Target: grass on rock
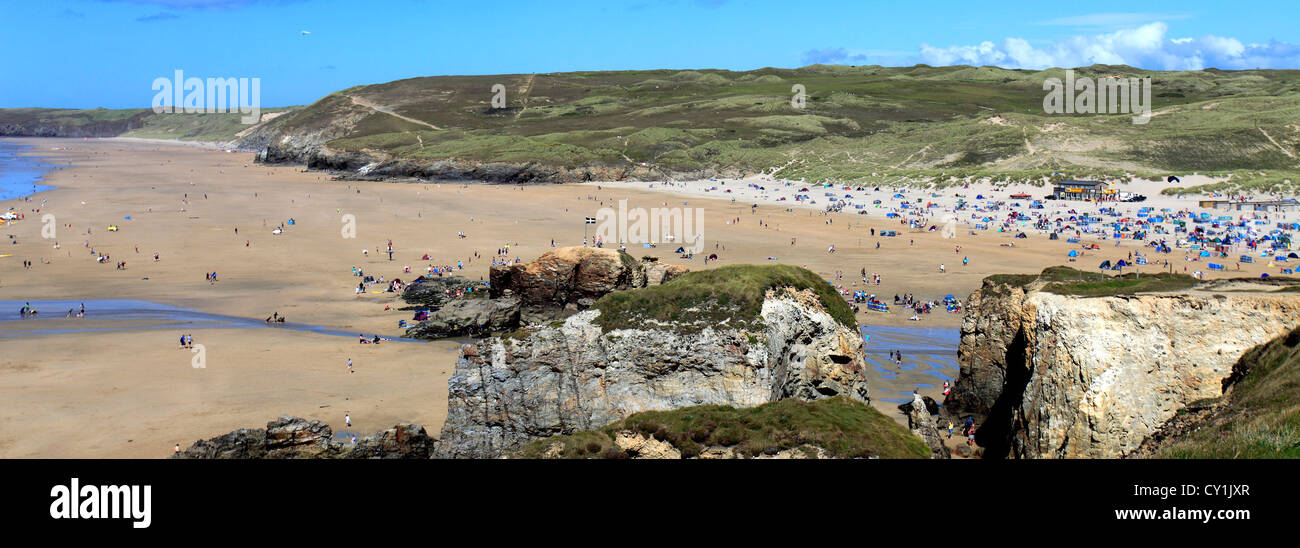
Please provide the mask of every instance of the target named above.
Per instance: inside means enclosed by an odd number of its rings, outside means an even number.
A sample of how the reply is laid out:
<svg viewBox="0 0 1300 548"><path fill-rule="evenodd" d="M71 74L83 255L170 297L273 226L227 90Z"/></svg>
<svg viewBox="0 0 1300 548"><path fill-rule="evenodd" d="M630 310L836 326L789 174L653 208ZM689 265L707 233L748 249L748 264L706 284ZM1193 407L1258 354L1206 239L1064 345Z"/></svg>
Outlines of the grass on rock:
<svg viewBox="0 0 1300 548"><path fill-rule="evenodd" d="M851 309L841 296L822 278L809 270L791 265L773 264L769 265L729 265L708 270L689 272L664 284L611 293L598 300L593 307L602 312L595 322L606 331L640 327L651 321L675 324L684 330L697 330L706 327L728 326L737 328L756 327L761 323L760 314L766 291L772 288L790 287L797 290L808 289L816 293L820 303L830 315L845 326L856 329L857 323Z"/></svg>
<svg viewBox="0 0 1300 548"><path fill-rule="evenodd" d="M736 408L718 405L695 406L669 411L653 411L638 413L597 430L536 440L516 454L523 458L541 458L558 442L562 444L561 458L625 458L629 456L614 444L617 432L628 430L669 443L687 458L696 456L709 447L727 447L739 456L750 457L773 454L807 445L822 448L832 458L929 458L930 451L919 438L913 435L895 421L864 403L841 396L812 401L788 399L751 408Z"/></svg>

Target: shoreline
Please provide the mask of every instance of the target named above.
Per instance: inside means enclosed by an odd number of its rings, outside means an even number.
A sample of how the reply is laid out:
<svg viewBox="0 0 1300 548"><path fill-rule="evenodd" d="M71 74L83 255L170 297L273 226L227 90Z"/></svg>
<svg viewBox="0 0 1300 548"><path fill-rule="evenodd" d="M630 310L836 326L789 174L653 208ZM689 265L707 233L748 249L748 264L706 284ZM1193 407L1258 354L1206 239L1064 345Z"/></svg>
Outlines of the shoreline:
<svg viewBox="0 0 1300 548"><path fill-rule="evenodd" d="M26 169L35 172L27 176L27 180L10 182L8 186L12 185L15 195L5 195L3 190L4 186L0 186L0 201L13 200L24 200L41 193L57 189L57 186L48 183L49 174L68 166L60 164L55 164L50 161L54 156L37 151L35 145L16 142L6 139L0 139L0 143L8 144L13 147L9 157L16 159L23 159L27 161L26 165L16 166L22 169ZM0 166L0 175L8 179L8 174L4 173L4 166Z"/></svg>

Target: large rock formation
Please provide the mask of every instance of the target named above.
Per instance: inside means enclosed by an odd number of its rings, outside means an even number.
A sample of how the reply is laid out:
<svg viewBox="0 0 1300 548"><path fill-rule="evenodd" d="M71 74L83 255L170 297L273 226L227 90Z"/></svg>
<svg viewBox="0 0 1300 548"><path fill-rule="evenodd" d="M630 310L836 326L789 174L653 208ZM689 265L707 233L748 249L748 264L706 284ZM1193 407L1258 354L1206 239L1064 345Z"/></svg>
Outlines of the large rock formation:
<svg viewBox="0 0 1300 548"><path fill-rule="evenodd" d="M1218 396L1242 352L1290 330L1300 319L1300 294L1263 291L1219 293L1195 289L1171 293L1083 297L1045 292L1042 280L1023 285L990 279L971 296L963 320L959 350L960 372L942 408L951 418L969 414L985 417L976 437L988 456L1117 458L1133 452L1152 433L1191 401Z"/></svg>
<svg viewBox="0 0 1300 548"><path fill-rule="evenodd" d="M553 319L557 311L587 309L599 298L615 290L637 288L666 282L687 271L686 267L662 265L656 262L644 263L623 252L610 249L587 247L566 247L548 251L531 263L492 266L490 270L490 290L492 296L514 295L520 298L523 309L524 321Z"/></svg>
<svg viewBox="0 0 1300 548"><path fill-rule="evenodd" d="M492 338L464 348L450 381L449 412L440 439L437 457L500 457L535 439L597 428L644 410L666 410L708 403L748 407L787 398L817 399L840 395L869 402L863 341L856 329L833 317L813 290L776 287L763 292L757 322L735 321L693 328L648 319L633 327L606 330L596 323L602 311L595 309L577 313L557 327L541 327L521 338ZM611 277L599 276L590 281L592 285L610 284Z"/></svg>
<svg viewBox="0 0 1300 548"><path fill-rule="evenodd" d="M687 271L686 267L639 261L619 250L587 247L566 247L548 251L531 263L491 266L489 277L490 299L454 297L455 288L463 288L463 277L421 278L403 293L406 302L440 308L425 321L407 330L407 337L438 338L508 332L527 324L548 323L589 307L599 298L613 291L643 287L667 282Z"/></svg>
<svg viewBox="0 0 1300 548"><path fill-rule="evenodd" d="M391 428L358 438L356 444L334 440L331 428L322 422L285 415L267 423L266 429L240 429L218 437L199 441L171 458L220 459L364 458L405 458L418 459L429 458L436 440L429 437L421 425L401 423Z"/></svg>
<svg viewBox="0 0 1300 548"><path fill-rule="evenodd" d="M932 399L914 393L913 401L899 406L908 416L908 427L912 434L921 438L930 449L933 458L942 459L950 458L950 451L943 441L944 439L934 421L933 416L938 410Z"/></svg>

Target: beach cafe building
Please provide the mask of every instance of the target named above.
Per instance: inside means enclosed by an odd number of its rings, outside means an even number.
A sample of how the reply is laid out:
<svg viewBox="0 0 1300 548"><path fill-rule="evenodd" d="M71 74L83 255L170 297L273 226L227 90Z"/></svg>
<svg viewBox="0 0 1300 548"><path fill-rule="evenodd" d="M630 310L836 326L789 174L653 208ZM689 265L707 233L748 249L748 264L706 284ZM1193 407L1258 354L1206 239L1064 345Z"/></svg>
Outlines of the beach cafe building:
<svg viewBox="0 0 1300 548"><path fill-rule="evenodd" d="M1057 199L1066 200L1092 200L1096 201L1113 200L1117 197L1117 191L1104 182L1092 181L1065 180L1055 184L1053 194Z"/></svg>

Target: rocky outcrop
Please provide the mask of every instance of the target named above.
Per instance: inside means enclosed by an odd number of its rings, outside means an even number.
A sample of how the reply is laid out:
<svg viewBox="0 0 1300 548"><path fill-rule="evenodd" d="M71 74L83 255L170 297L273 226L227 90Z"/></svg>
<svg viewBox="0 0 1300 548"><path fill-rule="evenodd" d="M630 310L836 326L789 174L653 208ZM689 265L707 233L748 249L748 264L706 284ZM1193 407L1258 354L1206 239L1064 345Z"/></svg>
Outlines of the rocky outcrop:
<svg viewBox="0 0 1300 548"><path fill-rule="evenodd" d="M668 282L688 272L690 270L684 266L678 265L669 265L656 262L651 262L645 268L645 285L656 285Z"/></svg>
<svg viewBox="0 0 1300 548"><path fill-rule="evenodd" d="M614 449L598 456L605 458L616 459L659 460L671 460L687 458L672 443L630 430L620 430L614 434ZM833 458L823 447L808 444L804 444L790 449L776 449L751 457L755 459L826 459ZM702 449L694 458L709 460L750 458L731 447L721 446L709 446ZM544 459L565 458L566 441L556 441L551 443L547 451L540 456Z"/></svg>
<svg viewBox="0 0 1300 548"><path fill-rule="evenodd" d="M1116 458L1134 452L1148 436L1192 401L1218 396L1237 359L1248 349L1280 335L1300 321L1300 296L1291 293L1189 291L1084 298L1044 291L1041 281L1022 286L988 280L971 296L962 323L959 351L960 372L942 409L951 418L972 414L983 419L976 438L987 456L1034 458L1066 457Z"/></svg>
<svg viewBox="0 0 1300 548"><path fill-rule="evenodd" d="M331 428L322 422L285 415L267 423L266 429L240 429L218 437L199 441L171 458L216 459L372 458L401 458L418 459L429 458L436 441L429 437L421 425L401 423L391 428L358 438L356 444L334 440Z"/></svg>
<svg viewBox="0 0 1300 548"><path fill-rule="evenodd" d="M506 297L498 299L480 298L464 298L453 300L431 315L428 320L423 321L407 330L406 336L413 338L439 338L486 335L490 333L507 331L518 327L520 318L520 304L517 298Z"/></svg>
<svg viewBox="0 0 1300 548"><path fill-rule="evenodd" d="M670 409L705 404L750 407L787 398L817 399L840 395L869 402L863 342L859 332L830 316L810 290L769 289L760 309L761 327L752 329L711 326L691 331L653 322L633 328L605 331L595 322L601 311L589 310L574 314L557 327L540 327L522 338L494 338L464 347L449 383L449 409L437 453L439 457L470 458L498 457L510 453L531 440L597 428L641 411ZM613 277L591 276L590 285L608 286Z"/></svg>
<svg viewBox="0 0 1300 548"><path fill-rule="evenodd" d="M489 298L454 298L456 289L466 287L461 277L437 278L422 277L402 294L406 302L440 308L425 321L407 330L407 337L438 338L507 332L529 324L549 323L591 306L601 297L613 291L636 288L667 282L686 272L686 267L652 262L643 263L618 250L588 247L565 247L548 251L531 263L491 266L489 276Z"/></svg>
<svg viewBox="0 0 1300 548"><path fill-rule="evenodd" d="M436 309L457 298L457 292L473 287L479 284L461 276L420 276L403 290L402 299L409 304L415 307L425 307Z"/></svg>
<svg viewBox="0 0 1300 548"><path fill-rule="evenodd" d="M914 401L899 406L907 406L905 412L908 418L909 430L915 435L921 438L930 449L933 458L942 459L950 458L950 451L944 443L943 438L933 419L933 415L938 413L937 405L932 399L926 398L914 393ZM932 413L930 405L935 405Z"/></svg>
<svg viewBox="0 0 1300 548"><path fill-rule="evenodd" d="M615 446L634 459L682 459L682 453L669 442L655 439L654 437L628 430L624 430L616 433L614 441Z"/></svg>
<svg viewBox="0 0 1300 548"><path fill-rule="evenodd" d="M924 407L930 415L936 415L940 414L940 406L934 399L929 396L920 396ZM897 405L901 413L906 416L912 414L915 405L914 401L910 401L903 404Z"/></svg>
<svg viewBox="0 0 1300 548"><path fill-rule="evenodd" d="M646 286L645 266L627 254L616 250L588 247L565 247L546 252L533 262L507 265L493 265L490 269L490 291L493 298L508 294L519 297L524 307L534 315L546 310L561 310L570 305L585 309L601 297L615 290Z"/></svg>

